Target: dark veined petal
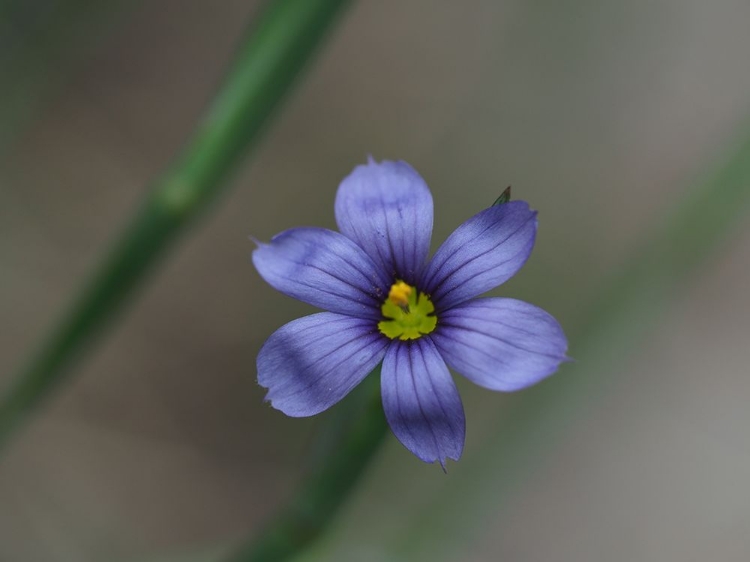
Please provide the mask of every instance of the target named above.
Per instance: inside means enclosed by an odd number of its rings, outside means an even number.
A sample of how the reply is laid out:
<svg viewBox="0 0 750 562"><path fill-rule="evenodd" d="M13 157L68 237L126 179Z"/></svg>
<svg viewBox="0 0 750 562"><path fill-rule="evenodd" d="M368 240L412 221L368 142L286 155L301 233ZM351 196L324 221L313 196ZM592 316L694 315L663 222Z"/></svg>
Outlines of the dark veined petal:
<svg viewBox="0 0 750 562"><path fill-rule="evenodd" d="M383 358L388 342L379 332L372 321L331 313L324 312L301 318L285 325L271 335L261 349L257 359L258 383L269 390L266 399L275 408L290 416L303 417L315 415L327 409L339 401L368 375Z"/></svg>
<svg viewBox="0 0 750 562"><path fill-rule="evenodd" d="M561 362L566 361L567 341L560 325L551 315L539 308L527 303L513 299L497 298L480 298L457 306L441 314L437 329L431 336L443 357L449 366L479 386L498 391L514 391L530 386L556 371Z"/></svg>
<svg viewBox="0 0 750 562"><path fill-rule="evenodd" d="M362 247L393 279L398 278L411 284L415 283L428 255L433 225L433 201L428 186L418 173L407 163L386 161L379 163L370 160L369 164L357 166L340 184L335 201L335 213L339 230Z"/></svg>
<svg viewBox="0 0 750 562"><path fill-rule="evenodd" d="M479 295L507 281L521 268L528 258L533 247L537 228L536 212L531 210L526 202L515 201L485 209L465 222L454 231L440 247L426 268L419 287L431 296L438 310L443 310Z"/></svg>
<svg viewBox="0 0 750 562"><path fill-rule="evenodd" d="M430 463L438 460L444 468L447 457L458 461L462 453L465 435L465 418L460 396L445 363L429 338L425 337L409 342L394 341L388 349L383 362L381 378L381 388L384 410L387 420L395 435L403 445L423 461Z"/></svg>
<svg viewBox="0 0 750 562"><path fill-rule="evenodd" d="M254 251L252 257L254 265L264 280L280 292L329 311L374 319L380 318L380 307L390 282L384 278L381 271L359 246L340 233L320 228L297 228L285 231L274 237L268 244L262 243Z"/></svg>

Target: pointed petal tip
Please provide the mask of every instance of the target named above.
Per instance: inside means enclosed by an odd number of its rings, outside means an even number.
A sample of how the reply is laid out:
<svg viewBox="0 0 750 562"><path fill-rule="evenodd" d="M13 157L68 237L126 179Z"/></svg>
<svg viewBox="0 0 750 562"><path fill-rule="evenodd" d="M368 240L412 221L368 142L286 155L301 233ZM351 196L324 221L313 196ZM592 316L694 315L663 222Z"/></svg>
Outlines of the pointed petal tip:
<svg viewBox="0 0 750 562"><path fill-rule="evenodd" d="M463 450L463 445L461 445L461 449L455 454L445 451L441 451L436 455L432 455L418 454L417 452L409 451L423 462L431 465L438 464L443 472L447 475L448 460L455 462L458 462L462 456Z"/></svg>
<svg viewBox="0 0 750 562"><path fill-rule="evenodd" d="M448 475L447 464L448 459L449 459L455 462L459 461L461 457L462 451L456 456L450 455L437 460L439 463L444 474Z"/></svg>
<svg viewBox="0 0 750 562"><path fill-rule="evenodd" d="M445 454L438 456L426 456L422 454L418 454L413 451L409 451L413 454L423 462L430 465L438 464L443 472L447 474L447 466L449 458L451 461L458 462L461 457L462 451L455 456L450 454Z"/></svg>
<svg viewBox="0 0 750 562"><path fill-rule="evenodd" d="M256 249L264 245L265 245L265 243L259 240L259 239L252 235L248 235L248 239L256 245Z"/></svg>

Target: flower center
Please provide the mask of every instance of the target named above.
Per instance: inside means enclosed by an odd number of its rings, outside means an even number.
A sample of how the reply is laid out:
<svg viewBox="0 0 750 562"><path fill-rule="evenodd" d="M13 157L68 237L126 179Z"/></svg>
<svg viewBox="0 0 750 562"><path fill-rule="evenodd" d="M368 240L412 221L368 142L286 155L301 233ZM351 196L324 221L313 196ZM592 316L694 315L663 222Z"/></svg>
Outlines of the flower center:
<svg viewBox="0 0 750 562"><path fill-rule="evenodd" d="M417 339L424 335L431 333L436 328L437 318L434 314L435 308L429 297L403 281L399 280L391 286L388 297L381 308L384 319L377 324L381 333L392 339L408 340Z"/></svg>

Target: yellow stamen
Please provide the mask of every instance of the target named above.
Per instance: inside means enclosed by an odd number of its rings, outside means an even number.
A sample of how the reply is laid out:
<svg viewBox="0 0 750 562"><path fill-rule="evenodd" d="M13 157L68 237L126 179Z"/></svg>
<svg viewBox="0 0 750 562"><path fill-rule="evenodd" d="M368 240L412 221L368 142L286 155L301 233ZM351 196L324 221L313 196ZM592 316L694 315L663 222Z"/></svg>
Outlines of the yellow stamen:
<svg viewBox="0 0 750 562"><path fill-rule="evenodd" d="M408 306L408 297L412 294L413 288L403 281L398 281L391 286L388 298L389 301L399 306Z"/></svg>

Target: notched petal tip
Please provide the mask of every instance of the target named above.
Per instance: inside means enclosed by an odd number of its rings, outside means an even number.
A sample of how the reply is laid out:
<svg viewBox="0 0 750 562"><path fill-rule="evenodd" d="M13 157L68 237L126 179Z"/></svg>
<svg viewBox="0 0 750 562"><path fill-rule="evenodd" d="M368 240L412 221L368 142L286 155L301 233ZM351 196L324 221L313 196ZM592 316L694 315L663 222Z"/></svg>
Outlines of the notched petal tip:
<svg viewBox="0 0 750 562"><path fill-rule="evenodd" d="M448 453L435 459L435 458L428 460L420 459L429 464L438 464L444 474L448 475L448 460L455 462L460 461L463 451L463 444L460 450L455 454Z"/></svg>

